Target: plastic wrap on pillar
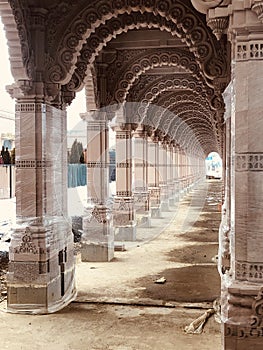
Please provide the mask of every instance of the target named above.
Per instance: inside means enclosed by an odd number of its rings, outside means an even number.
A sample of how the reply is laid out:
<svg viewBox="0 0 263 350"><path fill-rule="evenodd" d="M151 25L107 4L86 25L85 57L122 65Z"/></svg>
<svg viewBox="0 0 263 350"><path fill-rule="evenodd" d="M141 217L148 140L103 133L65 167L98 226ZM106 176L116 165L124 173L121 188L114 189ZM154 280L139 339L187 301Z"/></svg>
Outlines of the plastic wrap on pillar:
<svg viewBox="0 0 263 350"><path fill-rule="evenodd" d="M121 125L118 125L116 129L116 195L113 208L114 214L113 222L115 229L115 236L116 240L133 241L136 239L136 230L134 200L132 189L132 165L133 153L132 134L133 132L131 124L125 124Z"/></svg>
<svg viewBox="0 0 263 350"><path fill-rule="evenodd" d="M147 161L148 153L148 138L146 132L139 126L134 133L134 159L133 157L134 165L134 174L133 191L135 207L136 215L136 221L138 225L150 226L149 209L149 203L148 180L148 165L147 167L148 159Z"/></svg>
<svg viewBox="0 0 263 350"><path fill-rule="evenodd" d="M261 72L263 68L262 50L263 36L262 24L260 20L262 17L262 4L257 3L255 7L241 2L239 7L234 6L230 21L231 25L230 30L233 45L232 52L232 66L233 70L231 92L231 122L230 126L231 130L230 148L231 152L229 193L231 198L228 204L226 199L226 209L230 209L230 227L224 231L222 226L222 233L226 236L225 243L229 237L230 268L222 263L224 270L222 276L222 305L223 339L224 349L238 350L243 349L251 349L258 350L262 349L262 332L263 316L262 312L263 298L262 284L263 280L263 214L263 185L263 145L262 140L263 128L262 117L263 101L260 94L263 84L263 80ZM222 245L221 255L228 251L227 246ZM254 13L252 8L259 10L261 6L261 11ZM244 33L243 28L247 28Z"/></svg>
<svg viewBox="0 0 263 350"><path fill-rule="evenodd" d="M161 209L163 211L169 211L169 207L168 198L169 197L168 192L167 173L167 146L165 142L164 143L159 145L159 149L160 169L160 180L159 178L160 187L161 193L160 191Z"/></svg>
<svg viewBox="0 0 263 350"><path fill-rule="evenodd" d="M70 223L67 216L67 193L66 134L66 113L43 103L27 102L21 102L16 105L16 172L17 224L13 231L11 240L9 269L7 278L8 296L7 309L11 312L42 313L54 312L63 307L75 297L73 240Z"/></svg>
<svg viewBox="0 0 263 350"><path fill-rule="evenodd" d="M107 206L109 179L108 175L109 169L108 125L107 124L107 116L105 112L96 111L81 115L86 118L87 126L87 181L88 201L83 220L83 233L81 241L81 257L82 261L109 261L113 259L114 255L114 240L112 226L112 217L111 212Z"/></svg>
<svg viewBox="0 0 263 350"><path fill-rule="evenodd" d="M151 216L154 217L160 217L160 200L159 171L159 149L158 140L153 137L153 139L149 138L148 147L148 185L150 200L150 208Z"/></svg>

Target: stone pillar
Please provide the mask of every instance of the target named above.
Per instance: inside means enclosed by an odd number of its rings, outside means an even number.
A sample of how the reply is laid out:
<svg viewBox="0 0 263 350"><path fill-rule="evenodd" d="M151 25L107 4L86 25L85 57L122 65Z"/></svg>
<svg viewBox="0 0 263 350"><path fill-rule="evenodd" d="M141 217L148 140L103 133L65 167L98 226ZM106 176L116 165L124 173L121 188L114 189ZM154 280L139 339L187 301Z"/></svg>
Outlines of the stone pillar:
<svg viewBox="0 0 263 350"><path fill-rule="evenodd" d="M161 217L160 206L160 197L159 174L159 144L158 138L153 136L153 138L149 139L148 148L148 185L150 196L150 205L151 217L155 218L159 218Z"/></svg>
<svg viewBox="0 0 263 350"><path fill-rule="evenodd" d="M175 203L175 197L174 199L175 194L174 181L173 183L174 174L173 176L174 170L174 156L173 151L174 145L173 147L173 142L170 142L167 147L167 170L168 170L167 174L168 180L167 178L168 186L169 205L173 206Z"/></svg>
<svg viewBox="0 0 263 350"><path fill-rule="evenodd" d="M67 214L67 193L66 112L50 105L46 102L44 96L40 98L43 87L41 83L20 82L20 88L15 87L18 91L12 93L17 97L16 110L16 206L17 224L13 231L12 236L9 257L10 261L7 279L8 296L7 301L7 310L16 313L45 313L54 312L64 307L75 298L73 239L70 223ZM27 91L22 99L23 91Z"/></svg>
<svg viewBox="0 0 263 350"><path fill-rule="evenodd" d="M233 84L229 84L223 95L224 95L224 99L226 110L224 117L225 123L225 138L224 151L225 157L223 158L223 162L224 172L223 170L225 187L224 192L224 198L221 213L221 222L219 230L219 245L218 266L219 272L222 279L225 279L226 272L230 270L230 232L231 222L230 218L231 206L231 195L230 197L231 187L230 179L231 173L231 108L231 102L233 91Z"/></svg>
<svg viewBox="0 0 263 350"><path fill-rule="evenodd" d="M134 199L132 191L132 167L133 151L132 142L133 128L131 123L118 124L115 129L116 131L116 196L114 200L114 215L113 222L115 229L115 239L118 241L136 241L136 229L135 214Z"/></svg>
<svg viewBox="0 0 263 350"><path fill-rule="evenodd" d="M183 151L180 147L179 150L179 187L180 199L183 198L184 194L184 174L185 170L184 161L184 156Z"/></svg>
<svg viewBox="0 0 263 350"><path fill-rule="evenodd" d="M168 194L167 167L167 145L166 141L163 141L159 146L159 150L160 170L160 179L159 179L161 194L160 198L161 202L161 211L169 211L169 201Z"/></svg>
<svg viewBox="0 0 263 350"><path fill-rule="evenodd" d="M114 237L112 227L112 219L110 211L106 204L108 197L109 175L109 154L107 116L105 112L94 111L80 115L87 120L87 193L87 205L83 219L83 233L81 241L81 259L83 262L92 261L111 261L114 256Z"/></svg>
<svg viewBox="0 0 263 350"><path fill-rule="evenodd" d="M135 131L133 135L134 139L134 178L133 191L136 214L137 225L141 226L150 227L149 199L148 182L148 159L148 137L146 133L140 125Z"/></svg>
<svg viewBox="0 0 263 350"><path fill-rule="evenodd" d="M174 196L176 204L179 200L180 185L179 176L179 150L178 146L174 146L173 149L173 158L174 158L173 162L174 166L173 173L173 179L175 195L176 196Z"/></svg>
<svg viewBox="0 0 263 350"><path fill-rule="evenodd" d="M262 19L263 2L257 1L253 2L240 2L233 2L229 33L233 45L232 54L232 81L233 91L231 104L232 108L231 123L231 199L230 256L230 270L226 271L222 279L222 300L223 342L225 350L244 350L249 349L258 350L262 349L263 303L263 206L263 145L262 141L263 129L262 115L263 105L262 92L263 82L263 54L263 26L259 19ZM251 11L251 3L254 4Z"/></svg>

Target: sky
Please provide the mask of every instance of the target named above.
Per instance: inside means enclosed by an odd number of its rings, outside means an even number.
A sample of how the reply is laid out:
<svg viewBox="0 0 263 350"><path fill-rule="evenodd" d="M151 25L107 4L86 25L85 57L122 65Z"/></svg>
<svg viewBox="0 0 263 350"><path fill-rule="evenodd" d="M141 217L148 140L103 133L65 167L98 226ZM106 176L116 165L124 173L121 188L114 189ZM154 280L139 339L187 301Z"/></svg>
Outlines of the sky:
<svg viewBox="0 0 263 350"><path fill-rule="evenodd" d="M1 51L0 60L0 112L4 112L4 115L7 111L9 116L10 112L14 117L15 102L6 91L5 87L12 84L14 81L11 72L9 59L7 42L2 22L0 20L0 53ZM80 117L80 113L86 113L85 90L84 88L83 90L77 93L75 98L72 103L67 109L67 116L68 114L67 122L68 130L78 130L76 134L83 130L83 126L85 126ZM9 132L13 134L15 133L15 125L14 121L7 120L0 117L0 134ZM114 144L115 141L114 134L110 129L110 145Z"/></svg>
<svg viewBox="0 0 263 350"><path fill-rule="evenodd" d="M8 112L14 114L15 106L15 102L6 91L5 87L12 84L14 81L11 72L8 51L7 41L5 35L2 22L0 20L0 53L1 51L0 60L0 111ZM75 99L72 103L68 108L68 129L72 129L80 120L79 114L85 112L86 107L85 100L85 94L83 89L82 91L78 93ZM0 118L0 133L5 132L14 132L14 122L12 122L2 118Z"/></svg>
<svg viewBox="0 0 263 350"><path fill-rule="evenodd" d="M0 53L1 51L0 60L0 113L7 115L12 117L14 115L14 111L15 105L14 101L6 91L4 86L12 84L13 78L10 69L10 65L8 55L8 50L4 33L2 22L0 22ZM14 133L14 122L6 119L0 118L0 134L9 132Z"/></svg>

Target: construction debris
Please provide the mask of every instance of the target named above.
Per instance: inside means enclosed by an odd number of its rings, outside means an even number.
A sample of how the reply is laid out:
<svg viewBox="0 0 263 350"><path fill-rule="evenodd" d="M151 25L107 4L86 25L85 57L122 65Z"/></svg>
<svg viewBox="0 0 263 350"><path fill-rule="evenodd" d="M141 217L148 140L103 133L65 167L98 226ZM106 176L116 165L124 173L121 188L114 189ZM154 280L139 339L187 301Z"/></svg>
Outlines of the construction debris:
<svg viewBox="0 0 263 350"><path fill-rule="evenodd" d="M162 277L154 281L154 283L159 284L164 284L166 281L165 277Z"/></svg>

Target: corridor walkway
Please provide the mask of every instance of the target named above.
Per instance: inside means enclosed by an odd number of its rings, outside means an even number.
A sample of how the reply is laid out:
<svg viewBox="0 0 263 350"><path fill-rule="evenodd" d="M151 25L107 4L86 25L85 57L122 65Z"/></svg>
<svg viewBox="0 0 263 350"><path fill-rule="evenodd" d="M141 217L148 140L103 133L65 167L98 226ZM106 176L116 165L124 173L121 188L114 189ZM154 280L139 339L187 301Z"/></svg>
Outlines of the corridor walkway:
<svg viewBox="0 0 263 350"><path fill-rule="evenodd" d="M220 326L211 316L200 335L184 334L184 328L211 306L213 302L220 294L220 282L216 264L218 229L220 218L219 209L221 182L217 180L206 180L184 197L177 208L171 206L171 211L163 214L164 218L152 220L152 229L142 228L138 230L138 240L135 245L125 243L126 251L115 252L115 259L109 263L81 263L78 257L76 266L78 297L75 302L56 314L39 316L13 315L0 312L0 327L1 349L62 349L113 350L193 350L197 349L208 350L220 350ZM163 285L154 282L163 276L166 281Z"/></svg>

